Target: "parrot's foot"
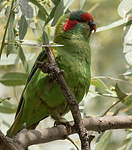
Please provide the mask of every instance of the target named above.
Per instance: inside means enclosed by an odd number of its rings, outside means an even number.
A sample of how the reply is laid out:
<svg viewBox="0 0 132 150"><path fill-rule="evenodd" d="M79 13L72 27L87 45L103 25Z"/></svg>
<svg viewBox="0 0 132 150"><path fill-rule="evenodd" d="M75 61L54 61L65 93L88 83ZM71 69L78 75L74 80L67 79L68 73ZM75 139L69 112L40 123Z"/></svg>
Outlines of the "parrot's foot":
<svg viewBox="0 0 132 150"><path fill-rule="evenodd" d="M47 66L50 65L46 62L37 61L36 64L38 68L41 68L44 73L47 73L48 71L47 67L48 68Z"/></svg>
<svg viewBox="0 0 132 150"><path fill-rule="evenodd" d="M64 75L64 70L60 70L59 74L60 74Z"/></svg>
<svg viewBox="0 0 132 150"><path fill-rule="evenodd" d="M73 123L69 122L64 118L60 118L59 120L55 120L54 126L60 125L64 125L66 128L68 134L70 134L71 133L73 129L73 125L75 125ZM67 138L66 136L65 138Z"/></svg>
<svg viewBox="0 0 132 150"><path fill-rule="evenodd" d="M60 118L59 120L55 120L54 126L61 125L65 125L66 127L70 127L74 125L69 122L64 118Z"/></svg>

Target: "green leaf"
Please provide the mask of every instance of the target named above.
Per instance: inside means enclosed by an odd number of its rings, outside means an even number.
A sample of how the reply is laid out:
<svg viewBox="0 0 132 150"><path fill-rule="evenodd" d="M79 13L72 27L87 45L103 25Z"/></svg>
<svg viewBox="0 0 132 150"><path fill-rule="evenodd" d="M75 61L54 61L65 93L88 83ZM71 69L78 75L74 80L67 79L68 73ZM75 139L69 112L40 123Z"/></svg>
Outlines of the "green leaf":
<svg viewBox="0 0 132 150"><path fill-rule="evenodd" d="M95 86L97 88L101 89L103 91L108 93L108 88L107 87L101 79L96 78L92 78L91 80L91 84Z"/></svg>
<svg viewBox="0 0 132 150"><path fill-rule="evenodd" d="M24 85L26 82L27 76L28 74L27 73L15 72L8 72L10 73L5 73L0 79L0 83L1 83L7 86L17 86Z"/></svg>
<svg viewBox="0 0 132 150"><path fill-rule="evenodd" d="M127 98L126 96L124 100L121 101L127 106L127 107L132 108L132 94L128 95Z"/></svg>
<svg viewBox="0 0 132 150"><path fill-rule="evenodd" d="M122 25L126 25L126 21L122 19L119 20L114 22L108 25L101 27L97 28L96 32L99 32L109 30L113 28L118 27Z"/></svg>
<svg viewBox="0 0 132 150"><path fill-rule="evenodd" d="M119 99L122 100L126 97L127 97L127 94L126 94L122 91L120 89L117 83L115 86L115 91Z"/></svg>
<svg viewBox="0 0 132 150"><path fill-rule="evenodd" d="M105 132L105 133L101 138L99 142L97 144L95 150L107 150L108 148L109 142L110 144L110 139L112 132L113 131L107 131L109 132Z"/></svg>
<svg viewBox="0 0 132 150"><path fill-rule="evenodd" d="M125 73L122 74L125 76L132 76L132 66L130 66Z"/></svg>
<svg viewBox="0 0 132 150"><path fill-rule="evenodd" d="M10 124L7 122L8 120L7 121L3 120L2 119L2 124L3 124L9 128L10 128ZM16 111L15 110L15 112L16 112Z"/></svg>
<svg viewBox="0 0 132 150"><path fill-rule="evenodd" d="M5 15L9 17L11 6L7 6L7 8L5 10Z"/></svg>
<svg viewBox="0 0 132 150"><path fill-rule="evenodd" d="M46 20L46 16L42 14L44 13L40 10L42 9L39 9L38 14L39 15L37 15L39 19L44 20Z"/></svg>
<svg viewBox="0 0 132 150"><path fill-rule="evenodd" d="M19 0L19 4L23 15L27 17L28 18L33 18L33 10L32 6L28 4L27 0Z"/></svg>
<svg viewBox="0 0 132 150"><path fill-rule="evenodd" d="M39 8L39 12L38 16L40 19L45 20L46 20L46 16L48 16L48 14L46 10L46 9L40 4L41 3L36 0L27 0L37 6ZM42 17L43 18L41 18L41 17Z"/></svg>
<svg viewBox="0 0 132 150"><path fill-rule="evenodd" d="M10 54L8 57L4 54L1 55L0 66L14 65L15 64L15 60L17 56L16 54Z"/></svg>
<svg viewBox="0 0 132 150"><path fill-rule="evenodd" d="M45 25L46 25L53 19L56 9L58 5L56 5L52 10L50 13L50 14L46 20Z"/></svg>
<svg viewBox="0 0 132 150"><path fill-rule="evenodd" d="M132 139L132 132L131 132L127 135L126 139Z"/></svg>
<svg viewBox="0 0 132 150"><path fill-rule="evenodd" d="M130 141L127 146L126 150L132 150L132 141Z"/></svg>
<svg viewBox="0 0 132 150"><path fill-rule="evenodd" d="M80 0L80 9L82 9L84 5L86 0Z"/></svg>
<svg viewBox="0 0 132 150"><path fill-rule="evenodd" d="M53 21L52 20L51 26L54 26L62 14L65 13L68 8L74 0L61 0L56 9Z"/></svg>
<svg viewBox="0 0 132 150"><path fill-rule="evenodd" d="M127 13L132 9L132 1L130 0L122 0L119 6L118 7L118 14L122 17L124 18Z"/></svg>
<svg viewBox="0 0 132 150"><path fill-rule="evenodd" d="M121 102L127 106L127 107L132 108L132 94L130 94L128 95L121 91L117 84L116 83L115 90L116 92L118 97L121 101Z"/></svg>
<svg viewBox="0 0 132 150"><path fill-rule="evenodd" d="M22 40L23 40L27 32L28 26L26 19L24 15L22 15L18 23L19 27L19 39Z"/></svg>
<svg viewBox="0 0 132 150"><path fill-rule="evenodd" d="M12 53L15 47L14 45L15 41L15 36L13 27L14 27L15 16L13 12L11 15L10 22L8 28L8 44L6 50L6 54L7 56Z"/></svg>
<svg viewBox="0 0 132 150"><path fill-rule="evenodd" d="M14 104L9 103L11 102L5 101L1 103L0 106L0 112L2 113L6 113L10 114L11 113L15 113L17 109L17 106Z"/></svg>
<svg viewBox="0 0 132 150"><path fill-rule="evenodd" d="M124 146L119 147L117 150L126 150L126 145L122 145Z"/></svg>
<svg viewBox="0 0 132 150"><path fill-rule="evenodd" d="M19 56L21 60L25 70L27 73L29 71L29 67L27 62L26 59L25 55L23 51L23 49L20 45L18 51L18 56Z"/></svg>
<svg viewBox="0 0 132 150"><path fill-rule="evenodd" d="M47 33L44 31L43 30L42 39L43 43L45 44L49 44L49 41Z"/></svg>
<svg viewBox="0 0 132 150"><path fill-rule="evenodd" d="M6 100L10 100L11 98L12 97L8 97L4 98L0 98L0 103L4 102Z"/></svg>
<svg viewBox="0 0 132 150"><path fill-rule="evenodd" d="M53 5L58 5L58 3L62 0L53 0L51 1L55 4Z"/></svg>
<svg viewBox="0 0 132 150"><path fill-rule="evenodd" d="M131 51L126 53L125 55L126 61L127 59L128 64L132 65L132 46L130 47L131 49Z"/></svg>

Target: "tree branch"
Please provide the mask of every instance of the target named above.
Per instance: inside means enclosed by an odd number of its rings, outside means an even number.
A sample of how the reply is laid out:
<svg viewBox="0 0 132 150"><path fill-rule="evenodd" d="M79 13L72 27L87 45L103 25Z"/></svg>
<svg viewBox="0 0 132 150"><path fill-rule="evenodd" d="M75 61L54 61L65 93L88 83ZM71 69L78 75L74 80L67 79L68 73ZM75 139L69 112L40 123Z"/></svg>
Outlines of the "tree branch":
<svg viewBox="0 0 132 150"><path fill-rule="evenodd" d="M73 124L73 125L71 128L70 125L67 129L64 125L59 125L55 127L43 129L42 131L34 130L28 130L28 131L25 129L16 135L15 139L16 139L25 147L27 147L34 144L37 144L50 142L56 140L62 140L66 139L66 137L72 134L77 133L77 131L75 130L73 121L71 121L70 124ZM87 117L83 119L84 125L84 126L88 131L92 131L103 132L107 130L114 129L123 129L132 128L132 116L106 116L104 117ZM68 130L69 132L66 131Z"/></svg>
<svg viewBox="0 0 132 150"><path fill-rule="evenodd" d="M74 127L74 123L73 121L69 123L73 125L67 129L64 125L59 125L55 127L50 128L46 128L40 131L36 130L30 130L24 129L20 132L12 139L5 137L0 131L0 150L5 150L6 147L6 150L23 150L29 146L36 144L45 143L50 142L56 140L64 140L67 136L72 134L77 133ZM87 117L83 119L85 129L86 128L89 132L89 130L92 131L103 132L107 130L114 129L127 129L132 128L132 115L130 116L113 116L95 117ZM69 132L66 131L68 130Z"/></svg>
<svg viewBox="0 0 132 150"><path fill-rule="evenodd" d="M4 135L0 130L0 150L25 150L23 146L22 147L21 143L18 142L20 141L16 141L13 139L9 138L5 136Z"/></svg>
<svg viewBox="0 0 132 150"><path fill-rule="evenodd" d="M55 127L43 129L42 131L34 130L30 130L24 129L20 132L12 139L5 137L0 131L0 150L23 150L29 146L36 144L45 143L50 142L56 140L64 140L67 136L72 134L77 133L75 128L74 127L74 122L72 121L69 123L73 125L73 126L67 128L63 125L59 125ZM84 125L84 127L88 130L92 131L103 132L107 130L114 129L127 129L132 128L132 115L130 116L113 116L95 117L87 117L83 119ZM67 131L68 129L68 133Z"/></svg>

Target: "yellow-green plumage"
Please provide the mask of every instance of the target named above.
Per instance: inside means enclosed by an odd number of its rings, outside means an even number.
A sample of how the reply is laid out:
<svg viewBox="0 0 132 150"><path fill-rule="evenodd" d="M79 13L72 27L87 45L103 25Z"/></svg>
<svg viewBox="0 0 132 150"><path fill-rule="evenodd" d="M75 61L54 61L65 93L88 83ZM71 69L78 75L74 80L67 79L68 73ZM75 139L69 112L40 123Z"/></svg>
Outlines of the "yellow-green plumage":
<svg viewBox="0 0 132 150"><path fill-rule="evenodd" d="M64 24L67 19L68 15L63 15L59 20L56 27L54 41L55 43L65 45L62 47L56 47L53 51L55 56L56 62L60 69L64 70L64 77L69 87L75 95L75 96L79 104L82 99L85 93L87 93L89 88L90 82L90 60L91 62L89 42L90 30L89 24L84 23L80 23L76 25L72 30L65 31L62 29ZM57 82L51 79L48 74L42 73L40 69L36 69L34 64L34 66L31 73L27 81L27 84L22 95L14 123L8 131L7 135L11 137L15 135L20 130L25 122L28 129L32 127L44 118L48 117L50 114L56 121L64 114L69 110L65 99ZM44 51L42 51L37 60L45 61L48 60L46 55Z"/></svg>

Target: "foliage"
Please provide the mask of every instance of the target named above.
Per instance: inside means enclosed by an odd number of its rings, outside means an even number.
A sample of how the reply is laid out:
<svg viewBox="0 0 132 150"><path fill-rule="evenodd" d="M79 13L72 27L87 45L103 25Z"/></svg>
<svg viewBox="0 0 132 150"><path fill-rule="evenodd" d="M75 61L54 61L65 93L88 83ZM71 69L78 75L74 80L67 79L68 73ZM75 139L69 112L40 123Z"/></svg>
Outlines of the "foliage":
<svg viewBox="0 0 132 150"><path fill-rule="evenodd" d="M76 3L74 0L39 0L41 1L33 0L14 0L10 1L6 0L0 0L0 13L1 19L0 23L2 32L0 54L1 58L0 63L1 72L0 81L3 85L13 87L23 86L34 62L37 54L39 53L43 44L48 44L48 42L53 40L54 28L58 19L63 13L67 13L72 10L77 9L90 10L93 15L95 14L95 21L102 27L98 27L96 34L92 37L91 46L93 50L92 59L92 67L93 75L91 81L91 88L88 97L83 100L88 104L83 103L83 108L82 112L85 116L90 113L102 115L108 108L108 104L110 106L120 100L120 104L114 105L114 108L110 109L109 113L113 115L120 114L132 114L131 110L132 108L132 45L132 1L128 0L122 0L120 4L114 1L107 2L96 0L94 2L89 0L81 0ZM96 150L104 149L113 150L118 148L118 150L132 149L132 141L131 130L125 132L126 138L123 139L121 146L116 140L112 141L113 130L100 135L97 138ZM16 113L16 103L14 104L7 98L0 97L0 112L6 114ZM107 13L103 16L105 4L109 10L109 3L114 10L113 4L118 5L116 12L119 16L114 18L115 14L111 11L111 16ZM117 64L114 64L113 60L115 55ZM115 146L108 146L112 143L115 143ZM45 41L42 41L42 36L45 37ZM121 58L125 58L124 62L122 62ZM118 38L118 42L113 39ZM87 111L93 108L91 112ZM97 48L99 52L95 52ZM103 23L107 24L104 27ZM16 100L13 96L12 99ZM110 20L111 17L114 20ZM5 28L1 27L5 25ZM122 47L123 53L121 50Z"/></svg>

